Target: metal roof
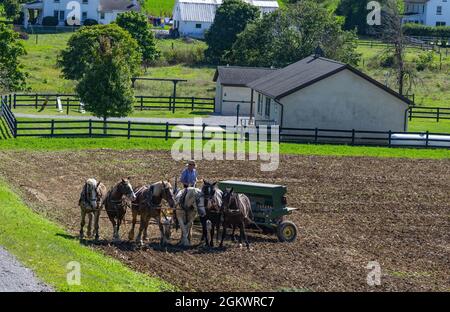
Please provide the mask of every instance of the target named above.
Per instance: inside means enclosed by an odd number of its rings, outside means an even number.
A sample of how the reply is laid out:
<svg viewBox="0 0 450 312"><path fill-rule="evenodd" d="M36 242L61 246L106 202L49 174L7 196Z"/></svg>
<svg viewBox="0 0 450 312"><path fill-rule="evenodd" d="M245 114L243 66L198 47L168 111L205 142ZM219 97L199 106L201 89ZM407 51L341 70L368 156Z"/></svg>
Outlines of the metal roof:
<svg viewBox="0 0 450 312"><path fill-rule="evenodd" d="M273 72L257 80L248 83L247 86L267 96L278 100L301 89L333 75L343 70L347 69L387 92L397 97L406 103L411 104L410 100L382 84L358 70L347 64L321 57L310 56L279 70Z"/></svg>
<svg viewBox="0 0 450 312"><path fill-rule="evenodd" d="M178 0L174 7L173 16L178 15L182 21L207 22L213 23L214 19L217 8L224 2L221 0ZM271 8L275 9L279 7L278 2L271 0L243 0L243 1L254 5L260 8Z"/></svg>
<svg viewBox="0 0 450 312"><path fill-rule="evenodd" d="M213 81L217 81L220 77L220 82L222 85L237 86L245 86L249 83L258 79L276 70L271 68L257 67L251 67L229 66L219 66L216 71Z"/></svg>
<svg viewBox="0 0 450 312"><path fill-rule="evenodd" d="M100 0L99 3L98 10L101 12L124 11L140 11L140 5L138 1L128 0Z"/></svg>

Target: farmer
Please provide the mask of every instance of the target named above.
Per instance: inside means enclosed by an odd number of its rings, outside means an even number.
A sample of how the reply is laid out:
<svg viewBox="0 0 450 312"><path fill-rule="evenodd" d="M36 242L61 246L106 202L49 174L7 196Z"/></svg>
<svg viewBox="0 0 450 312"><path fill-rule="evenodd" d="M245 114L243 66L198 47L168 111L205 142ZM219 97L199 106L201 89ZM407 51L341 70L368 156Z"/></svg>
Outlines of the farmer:
<svg viewBox="0 0 450 312"><path fill-rule="evenodd" d="M180 180L186 190L187 187L195 187L195 186L197 182L197 175L196 164L194 160L190 160L186 165L185 169L183 170L181 175Z"/></svg>

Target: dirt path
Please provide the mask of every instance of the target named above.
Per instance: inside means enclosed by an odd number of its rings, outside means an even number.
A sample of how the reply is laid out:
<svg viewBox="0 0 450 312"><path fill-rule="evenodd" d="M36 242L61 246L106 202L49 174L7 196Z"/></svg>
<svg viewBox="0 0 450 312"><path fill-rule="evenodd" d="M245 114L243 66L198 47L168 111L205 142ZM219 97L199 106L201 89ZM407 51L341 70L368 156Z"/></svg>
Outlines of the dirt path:
<svg viewBox="0 0 450 312"><path fill-rule="evenodd" d="M173 247L164 252L158 249L158 232L155 226L151 227L149 249L137 251L131 243L112 245L108 243L111 238L111 226L104 213L101 222L101 238L108 240L97 247L136 270L162 278L186 290L251 291L265 290L362 291L450 291L450 160L416 160L369 158L306 157L281 155L280 167L276 172L262 173L258 162L199 161L200 176L212 180L233 179L286 185L288 189L288 205L300 209L289 217L299 226L299 239L293 244L279 243L275 237L254 233L249 234L252 249L250 253L228 241L224 250L196 247L186 250ZM79 209L77 205L80 189L85 178L93 176L110 187L123 176L131 176L134 186L177 176L184 164L180 162L174 162L168 152L95 150L74 152L0 152L0 170L9 182L18 189L31 207L43 215L65 226L75 237L79 230ZM378 261L382 271L381 286L373 287L367 285L366 278L369 271L366 267L369 261ZM122 230L122 238L126 239L130 224ZM174 233L173 245L177 242L180 233ZM199 233L195 232L194 241L199 241Z"/></svg>
<svg viewBox="0 0 450 312"><path fill-rule="evenodd" d="M0 246L0 292L50 292L54 290L38 280L30 269L26 268L13 256Z"/></svg>

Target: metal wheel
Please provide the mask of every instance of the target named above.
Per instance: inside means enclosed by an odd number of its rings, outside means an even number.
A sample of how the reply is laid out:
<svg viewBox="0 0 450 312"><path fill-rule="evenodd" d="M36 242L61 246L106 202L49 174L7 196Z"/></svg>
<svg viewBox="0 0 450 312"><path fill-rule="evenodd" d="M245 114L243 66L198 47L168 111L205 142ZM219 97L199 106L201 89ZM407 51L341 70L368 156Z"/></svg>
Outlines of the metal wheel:
<svg viewBox="0 0 450 312"><path fill-rule="evenodd" d="M297 231L298 233L297 227L293 222L289 221L282 221L279 225L277 229L277 233L278 239L282 242L293 242L297 237Z"/></svg>

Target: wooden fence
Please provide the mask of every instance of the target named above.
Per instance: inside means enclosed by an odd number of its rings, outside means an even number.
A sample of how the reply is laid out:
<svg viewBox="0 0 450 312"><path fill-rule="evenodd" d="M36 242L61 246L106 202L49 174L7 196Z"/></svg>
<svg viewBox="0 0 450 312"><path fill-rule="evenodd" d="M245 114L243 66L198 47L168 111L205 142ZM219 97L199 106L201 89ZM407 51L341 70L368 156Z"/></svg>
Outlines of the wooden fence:
<svg viewBox="0 0 450 312"><path fill-rule="evenodd" d="M3 98L0 98L0 119L3 119L8 129L13 137L16 137L17 123L17 121L13 113L10 108L4 100Z"/></svg>
<svg viewBox="0 0 450 312"><path fill-rule="evenodd" d="M188 124L180 128L173 128L180 125L169 123L154 123L127 121L103 121L95 119L83 120L30 120L26 121L11 119L10 123L14 137L109 137L140 138L158 138L167 140L171 138L181 138L184 132L190 132L197 131L197 137L201 136L202 140L207 139L214 133L223 132L221 136L213 136L213 140L239 140L252 141L261 138L263 132L268 139L277 134L280 142L289 143L341 144L356 146L360 145L371 146L392 146L435 148L441 147L450 149L450 134L436 133L377 131L368 131L309 128L280 128L273 126L244 127L245 136L241 138L241 130L231 127Z"/></svg>
<svg viewBox="0 0 450 312"><path fill-rule="evenodd" d="M434 107L428 107L414 106L409 109L408 113L408 117L410 121L413 119L432 119L438 122L441 120L450 120L450 108Z"/></svg>
<svg viewBox="0 0 450 312"><path fill-rule="evenodd" d="M215 102L215 98L191 97L175 97L177 98L162 96L146 96L138 95L134 97L136 100L134 108L138 110L168 110L174 112L180 109L196 110L208 112L214 111ZM53 106L57 109L57 98L60 98L63 110L68 111L70 107L79 108L80 100L76 94L41 94L35 93L33 94L12 94L4 96L4 99L8 104L10 108L15 109L19 107L32 107L36 109L40 108L47 99L48 102L47 107Z"/></svg>

